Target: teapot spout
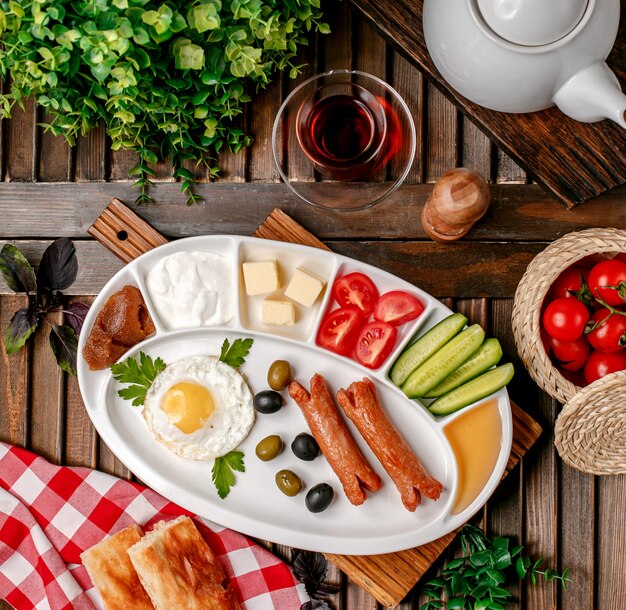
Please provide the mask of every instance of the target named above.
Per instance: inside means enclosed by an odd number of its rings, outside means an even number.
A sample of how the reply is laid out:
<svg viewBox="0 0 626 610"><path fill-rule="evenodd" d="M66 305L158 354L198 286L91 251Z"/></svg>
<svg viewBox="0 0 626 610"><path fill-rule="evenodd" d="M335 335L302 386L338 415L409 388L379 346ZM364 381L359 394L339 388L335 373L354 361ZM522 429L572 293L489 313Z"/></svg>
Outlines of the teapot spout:
<svg viewBox="0 0 626 610"><path fill-rule="evenodd" d="M618 79L604 61L594 63L577 72L560 87L552 99L560 110L577 121L588 122L594 122L609 118L622 127L626 129L626 96L621 90Z"/></svg>

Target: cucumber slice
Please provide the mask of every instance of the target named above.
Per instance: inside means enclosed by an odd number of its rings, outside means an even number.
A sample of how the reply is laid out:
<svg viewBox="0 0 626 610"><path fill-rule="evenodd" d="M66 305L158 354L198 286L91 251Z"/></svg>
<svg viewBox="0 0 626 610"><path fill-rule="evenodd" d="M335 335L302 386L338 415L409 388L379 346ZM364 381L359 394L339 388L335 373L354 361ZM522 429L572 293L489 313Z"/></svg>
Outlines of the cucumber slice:
<svg viewBox="0 0 626 610"><path fill-rule="evenodd" d="M413 371L456 335L467 324L467 319L462 314L456 313L450 315L436 325L406 349L398 358L391 369L390 376L394 384L401 386Z"/></svg>
<svg viewBox="0 0 626 610"><path fill-rule="evenodd" d="M512 364L508 363L488 371L439 398L428 407L430 412L436 415L444 415L452 413L477 401L488 396L507 385L511 381L514 371Z"/></svg>
<svg viewBox="0 0 626 610"><path fill-rule="evenodd" d="M503 354L501 346L498 340L494 338L491 338L486 340L475 354L455 371L423 396L426 398L437 398L456 388L487 370L498 363Z"/></svg>
<svg viewBox="0 0 626 610"><path fill-rule="evenodd" d="M451 374L479 349L485 338L485 332L479 325L475 324L464 330L453 338L415 370L411 374L402 386L402 391L410 398L422 397Z"/></svg>

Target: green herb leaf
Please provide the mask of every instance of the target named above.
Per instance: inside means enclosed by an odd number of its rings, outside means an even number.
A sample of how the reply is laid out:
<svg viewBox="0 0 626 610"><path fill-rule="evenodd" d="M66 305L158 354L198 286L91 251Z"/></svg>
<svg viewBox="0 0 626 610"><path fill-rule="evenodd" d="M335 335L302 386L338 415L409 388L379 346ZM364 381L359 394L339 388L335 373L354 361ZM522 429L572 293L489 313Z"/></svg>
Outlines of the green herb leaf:
<svg viewBox="0 0 626 610"><path fill-rule="evenodd" d="M37 328L39 321L39 315L35 312L28 308L24 308L17 311L12 318L5 332L4 339L5 350L8 355L16 352L21 349L28 339Z"/></svg>
<svg viewBox="0 0 626 610"><path fill-rule="evenodd" d="M125 400L132 400L132 406L141 406L144 402L147 393L157 375L166 368L165 362L160 358L153 359L145 353L139 352L139 362L134 358L128 358L124 361L113 365L110 368L114 378L118 382L131 385L118 391L118 395Z"/></svg>
<svg viewBox="0 0 626 610"><path fill-rule="evenodd" d="M219 360L235 368L237 368L243 365L253 343L253 339L249 338L244 339L238 338L231 345L227 339L224 339L221 349Z"/></svg>
<svg viewBox="0 0 626 610"><path fill-rule="evenodd" d="M0 252L0 272L10 289L16 292L26 292L28 293L36 291L36 279L34 270L22 252L16 247L9 243L5 244Z"/></svg>
<svg viewBox="0 0 626 610"><path fill-rule="evenodd" d="M230 488L235 485L235 476L233 471L245 472L244 455L242 451L231 451L226 455L216 458L212 470L212 480L217 490L219 497L223 500L230 492Z"/></svg>
<svg viewBox="0 0 626 610"><path fill-rule="evenodd" d="M460 540L464 555L448 562L438 577L425 583L422 593L429 600L421 606L421 610L429 610L441 607L480 610L503 610L512 599L511 593L503 587L510 581L511 576L523 579L528 576L534 586L541 576L545 582L560 580L563 587L570 581L568 567L560 576L556 569L549 568L544 571L539 569L543 559L532 560L523 553L523 547L513 545L509 552L510 540L504 537L489 538L478 528L472 525L467 525L461 530ZM512 557L517 557L514 571ZM449 600L444 604L442 600L445 595Z"/></svg>
<svg viewBox="0 0 626 610"><path fill-rule="evenodd" d="M76 369L77 355L78 337L72 328L67 325L52 325L49 339L51 348L56 358L58 364L60 368L69 374L76 376L77 374Z"/></svg>

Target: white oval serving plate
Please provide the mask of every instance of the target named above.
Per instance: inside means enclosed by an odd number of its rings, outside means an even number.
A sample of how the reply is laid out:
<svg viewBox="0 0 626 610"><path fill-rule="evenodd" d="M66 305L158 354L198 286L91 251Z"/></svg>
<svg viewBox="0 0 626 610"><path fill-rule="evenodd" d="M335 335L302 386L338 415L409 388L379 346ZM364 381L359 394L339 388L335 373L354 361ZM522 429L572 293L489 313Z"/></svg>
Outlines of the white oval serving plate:
<svg viewBox="0 0 626 610"><path fill-rule="evenodd" d="M128 264L111 279L96 298L88 314L79 340L78 381L88 414L104 442L138 478L164 496L199 515L246 534L293 547L335 554L376 554L392 552L428 543L454 530L468 520L489 498L503 475L512 444L512 420L508 393L503 389L487 399L497 398L502 426L499 458L487 484L471 504L459 514L451 514L459 477L455 456L442 428L472 406L444 418L435 418L417 401L408 399L387 377L390 367L409 341L451 313L443 304L405 281L369 265L329 252L304 246L238 236L200 236L175 241L151 251ZM124 359L141 351L170 363L187 356L205 354L218 355L224 338L252 337L255 342L241 370L253 393L267 389L267 369L274 359L289 360L296 378L307 388L314 372L324 375L333 394L366 375L374 380L385 411L432 476L442 482L445 489L437 502L424 498L414 514L404 509L395 486L351 422L346 422L368 461L383 480L383 487L358 508L349 503L336 476L322 455L311 463L296 459L288 446L296 435L309 429L300 410L284 391L286 405L276 414L256 414L256 423L239 449L245 453L246 473L236 473L236 482L226 499L220 499L211 480L212 461L194 461L176 456L151 436L140 410L116 395L120 387L108 370L91 372L81 354L95 318L110 295L129 283L139 286L157 329L155 334L126 353ZM397 344L380 370L369 370L351 359L337 355L315 345L321 317L330 306L330 289L336 276L360 270L373 280L381 294L392 289L404 290L417 296L426 309L417 319L399 328ZM168 330L157 315L145 285L146 275L164 256L182 251L212 252L231 258L236 303L235 318L225 326ZM326 290L311 309L299 308L299 316L293 327L264 327L260 320L261 297L248 297L243 289L241 265L242 261L277 259L285 283L297 267L302 267L326 280ZM310 513L304 505L305 490L322 481L334 487L335 497L328 510L317 514ZM275 486L274 474L283 468L295 471L303 481L306 489L295 497L287 497ZM271 434L279 434L286 445L281 455L269 462L262 462L254 455L257 442Z"/></svg>

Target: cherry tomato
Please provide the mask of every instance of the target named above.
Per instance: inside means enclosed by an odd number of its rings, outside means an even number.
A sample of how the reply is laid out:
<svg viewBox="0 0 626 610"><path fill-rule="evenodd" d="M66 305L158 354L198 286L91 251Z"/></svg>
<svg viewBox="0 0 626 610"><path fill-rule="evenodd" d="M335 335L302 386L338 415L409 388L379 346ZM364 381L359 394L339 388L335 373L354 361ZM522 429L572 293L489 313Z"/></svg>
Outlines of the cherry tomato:
<svg viewBox="0 0 626 610"><path fill-rule="evenodd" d="M327 313L321 323L317 338L317 343L321 346L336 353L344 355L349 355L356 340L364 320L360 311L354 307L336 309Z"/></svg>
<svg viewBox="0 0 626 610"><path fill-rule="evenodd" d="M373 311L379 296L378 290L372 281L365 275L361 273L355 272L346 275L337 279L334 284L332 290L333 297L341 307L346 307L353 306L359 308L366 318Z"/></svg>
<svg viewBox="0 0 626 610"><path fill-rule="evenodd" d="M599 324L596 329L586 335L589 342L594 349L606 353L612 353L622 351L626 342L626 316L617 314L610 315L610 313L605 307L601 310L595 312L591 319Z"/></svg>
<svg viewBox="0 0 626 610"><path fill-rule="evenodd" d="M589 273L588 270L572 266L562 272L551 286L548 294L551 299L562 298L576 298L576 296L571 293L580 291L582 287L581 280L581 273L584 280L586 281Z"/></svg>
<svg viewBox="0 0 626 610"><path fill-rule="evenodd" d="M606 353L593 351L590 355L584 368L584 376L586 381L590 383L604 376L614 372L626 369L626 351L614 353Z"/></svg>
<svg viewBox="0 0 626 610"><path fill-rule="evenodd" d="M616 260L620 261L626 264L626 253L620 253L615 256L615 260Z"/></svg>
<svg viewBox="0 0 626 610"><path fill-rule="evenodd" d="M388 357L394 346L397 334L397 328L386 322L374 321L364 326L361 331L356 341L355 354L356 360L366 367L374 369L379 367Z"/></svg>
<svg viewBox="0 0 626 610"><path fill-rule="evenodd" d="M409 321L416 319L423 311L424 307L416 297L403 291L392 291L382 295L379 299L374 309L374 318L379 321L386 322L395 326L399 326Z"/></svg>
<svg viewBox="0 0 626 610"><path fill-rule="evenodd" d="M568 342L574 341L582 336L586 324L589 319L590 314L586 307L579 300L568 298L559 298L549 303L543 315L543 324L546 331L552 338Z"/></svg>
<svg viewBox="0 0 626 610"><path fill-rule="evenodd" d="M625 300L620 295L617 289L607 287L609 286L619 286L623 283L626 291L626 263L615 259L610 260L605 260L597 264L591 269L588 282L590 290L595 297L599 297L608 304L613 306L617 305L624 304Z"/></svg>
<svg viewBox="0 0 626 610"><path fill-rule="evenodd" d="M576 340L571 342L566 342L551 338L550 341L550 348L554 361L558 368L566 371L575 372L581 369L585 363L590 353L590 347L585 337L581 337Z"/></svg>

